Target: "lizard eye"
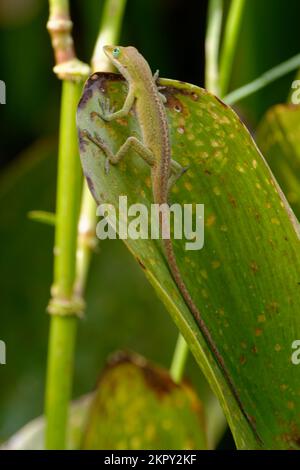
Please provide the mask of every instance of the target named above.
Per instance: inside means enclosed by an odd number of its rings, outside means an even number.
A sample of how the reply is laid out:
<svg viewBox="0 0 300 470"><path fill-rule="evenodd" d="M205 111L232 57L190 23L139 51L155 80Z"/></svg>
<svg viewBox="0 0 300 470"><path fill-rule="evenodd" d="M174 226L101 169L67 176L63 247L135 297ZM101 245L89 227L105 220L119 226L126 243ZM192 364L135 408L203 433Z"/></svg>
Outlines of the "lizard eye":
<svg viewBox="0 0 300 470"><path fill-rule="evenodd" d="M112 55L116 58L119 56L121 51L120 52L120 48L116 47L118 48L114 48L112 52Z"/></svg>

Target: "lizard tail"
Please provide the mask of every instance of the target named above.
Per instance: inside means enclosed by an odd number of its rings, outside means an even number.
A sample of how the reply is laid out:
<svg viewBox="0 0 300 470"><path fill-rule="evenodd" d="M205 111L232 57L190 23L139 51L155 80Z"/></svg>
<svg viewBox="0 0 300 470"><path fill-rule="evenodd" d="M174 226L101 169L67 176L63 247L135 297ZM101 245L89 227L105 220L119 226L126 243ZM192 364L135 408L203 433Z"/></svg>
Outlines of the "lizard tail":
<svg viewBox="0 0 300 470"><path fill-rule="evenodd" d="M173 247L173 243L171 239L163 239L164 248L169 267L175 282L183 297L188 307L192 313L209 348L216 360L235 399L238 404L241 411L251 428L256 438L261 445L262 441L258 434L252 419L245 410L235 386L226 367L224 360L215 343L208 328L205 323L188 290L181 276L177 263Z"/></svg>

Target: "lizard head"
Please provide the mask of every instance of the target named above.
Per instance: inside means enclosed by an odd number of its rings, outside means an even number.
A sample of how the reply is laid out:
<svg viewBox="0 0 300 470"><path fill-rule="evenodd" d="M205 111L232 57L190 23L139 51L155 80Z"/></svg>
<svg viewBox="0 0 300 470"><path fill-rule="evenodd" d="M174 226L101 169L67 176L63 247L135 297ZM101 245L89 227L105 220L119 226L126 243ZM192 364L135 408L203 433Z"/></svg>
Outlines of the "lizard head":
<svg viewBox="0 0 300 470"><path fill-rule="evenodd" d="M103 47L104 52L109 59L122 75L126 78L131 75L133 66L135 62L136 57L140 55L135 48L131 46L127 47L107 45Z"/></svg>

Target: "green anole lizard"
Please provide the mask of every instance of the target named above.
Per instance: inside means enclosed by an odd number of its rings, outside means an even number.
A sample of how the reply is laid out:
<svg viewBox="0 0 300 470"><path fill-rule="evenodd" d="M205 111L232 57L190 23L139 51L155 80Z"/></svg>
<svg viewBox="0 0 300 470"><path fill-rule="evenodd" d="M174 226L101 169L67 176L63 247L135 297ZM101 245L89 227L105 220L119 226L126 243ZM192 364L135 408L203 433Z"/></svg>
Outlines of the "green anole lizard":
<svg viewBox="0 0 300 470"><path fill-rule="evenodd" d="M122 109L111 113L108 101L103 107L100 102L101 113L97 113L104 121L111 121L128 115L134 104L137 118L142 133L142 142L135 137L129 137L115 155L102 140L87 133L87 137L102 150L106 157L106 170L110 164L116 164L132 149L150 165L154 203L161 205L165 210L169 210L168 201L168 195L170 188L174 183L186 170L177 163L171 159L171 150L168 121L164 105L166 98L161 94L157 85L158 72L153 76L150 67L142 55L133 47L104 46L104 51L106 55L128 82L129 90ZM195 319L208 346L216 360L237 403L259 442L261 442L252 419L245 410L238 393L224 362L223 358L216 345L198 309L194 303L182 278L176 261L171 238L162 239L169 268L178 288ZM165 218L163 212L159 223L163 226Z"/></svg>

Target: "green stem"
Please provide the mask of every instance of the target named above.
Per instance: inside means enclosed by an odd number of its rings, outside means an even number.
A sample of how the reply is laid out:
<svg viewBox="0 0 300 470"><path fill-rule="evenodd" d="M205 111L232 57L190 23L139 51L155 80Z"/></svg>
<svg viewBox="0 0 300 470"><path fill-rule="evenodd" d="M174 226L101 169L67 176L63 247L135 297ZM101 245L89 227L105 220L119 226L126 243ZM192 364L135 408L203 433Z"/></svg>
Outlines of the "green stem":
<svg viewBox="0 0 300 470"><path fill-rule="evenodd" d="M46 395L46 417L47 421L46 434L46 448L52 450L61 450L65 449L67 424L68 418L68 407L71 396L73 372L73 363L77 326L77 318L74 316L67 317L53 316L51 320L49 335L47 380Z"/></svg>
<svg viewBox="0 0 300 470"><path fill-rule="evenodd" d="M55 270L54 277L55 281L56 295L69 297L72 295L76 262L75 258L77 234L77 228L81 189L82 176L78 150L76 122L75 117L78 104L82 90L82 83L78 83L70 81L64 81L62 89L62 97L59 142L58 173L57 202L56 209L56 222L57 224L55 242Z"/></svg>
<svg viewBox="0 0 300 470"><path fill-rule="evenodd" d="M96 205L94 200L92 197L86 182L84 183L78 229L77 256L77 268L75 286L75 291L77 296L82 297L84 296L87 279L89 271L90 263L93 251L97 245L97 240L95 236L96 216Z"/></svg>
<svg viewBox="0 0 300 470"><path fill-rule="evenodd" d="M223 0L210 0L208 10L208 18L205 45L206 56L205 77L205 87L218 96L220 91L219 86L219 50L222 27L223 7Z"/></svg>
<svg viewBox="0 0 300 470"><path fill-rule="evenodd" d="M111 71L111 63L107 59L103 51L103 45L114 45L118 41L124 13L127 0L108 0L105 4L103 10L100 28L94 51L92 59L92 67L93 71Z"/></svg>
<svg viewBox="0 0 300 470"><path fill-rule="evenodd" d="M242 20L245 4L245 0L231 0L230 10L229 11L224 34L224 39L223 46L221 51L220 70L220 91L222 97L227 93L230 81L235 53L240 30L241 26Z"/></svg>
<svg viewBox="0 0 300 470"><path fill-rule="evenodd" d="M80 200L82 177L77 145L77 134L75 116L78 103L82 89L82 82L64 81L62 88L62 97L59 142L57 198L54 258L54 284L52 288L52 298L49 305L49 310L52 314L49 337L49 346L46 391L46 415L47 419L46 438L46 448L51 449L64 449L66 440L66 429L68 410L68 403L70 398L73 374L73 355L75 341L78 309L80 304L73 294L76 269L76 257L77 229Z"/></svg>
<svg viewBox="0 0 300 470"><path fill-rule="evenodd" d="M49 3L50 17L58 15L63 16L67 15L69 18L69 0L49 0Z"/></svg>
<svg viewBox="0 0 300 470"><path fill-rule="evenodd" d="M172 378L175 383L180 383L183 375L188 355L188 350L189 352L188 346L185 340L181 334L179 334L178 337L170 369L170 374Z"/></svg>
<svg viewBox="0 0 300 470"><path fill-rule="evenodd" d="M300 54L297 55L277 66L265 73L260 77L242 87L235 90L226 96L225 96L224 100L229 106L243 99L260 90L276 80L300 67Z"/></svg>

